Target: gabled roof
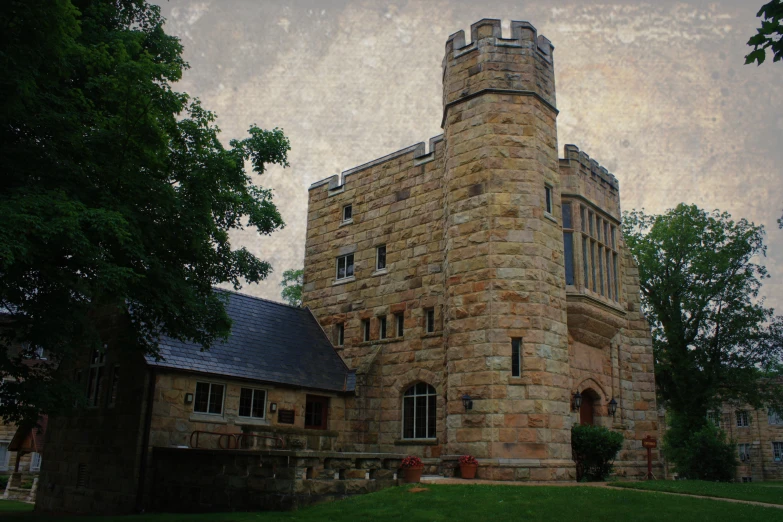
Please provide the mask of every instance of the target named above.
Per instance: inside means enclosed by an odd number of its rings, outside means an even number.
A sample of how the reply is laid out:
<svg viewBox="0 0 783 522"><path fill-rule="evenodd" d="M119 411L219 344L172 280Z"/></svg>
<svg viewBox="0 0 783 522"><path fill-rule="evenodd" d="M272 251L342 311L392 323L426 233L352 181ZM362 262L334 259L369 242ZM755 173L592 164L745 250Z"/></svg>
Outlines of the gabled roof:
<svg viewBox="0 0 783 522"><path fill-rule="evenodd" d="M150 366L252 380L262 382L340 392L354 390L347 387L350 372L335 350L316 319L308 309L295 307L251 296L219 290L229 295L226 310L233 322L229 338L224 343L216 343L208 351L202 351L200 345L162 337L159 346L162 361L155 361L154 357L147 356L146 360Z"/></svg>

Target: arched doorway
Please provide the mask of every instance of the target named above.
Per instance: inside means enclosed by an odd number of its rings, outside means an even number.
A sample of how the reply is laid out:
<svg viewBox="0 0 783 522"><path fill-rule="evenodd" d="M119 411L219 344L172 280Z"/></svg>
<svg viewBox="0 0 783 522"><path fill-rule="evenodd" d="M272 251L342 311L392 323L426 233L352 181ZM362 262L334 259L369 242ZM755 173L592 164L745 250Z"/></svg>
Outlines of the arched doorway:
<svg viewBox="0 0 783 522"><path fill-rule="evenodd" d="M601 398L595 390L588 388L581 392L582 402L580 409L580 424L585 425L593 425L596 405Z"/></svg>

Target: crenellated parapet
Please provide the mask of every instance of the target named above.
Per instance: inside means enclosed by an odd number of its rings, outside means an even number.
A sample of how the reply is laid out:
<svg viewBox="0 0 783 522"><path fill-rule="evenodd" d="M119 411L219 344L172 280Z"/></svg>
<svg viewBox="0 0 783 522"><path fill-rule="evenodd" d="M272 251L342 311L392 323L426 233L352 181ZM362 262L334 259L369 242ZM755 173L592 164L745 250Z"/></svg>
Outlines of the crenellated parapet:
<svg viewBox="0 0 783 522"><path fill-rule="evenodd" d="M329 191L339 191L345 184L348 176L402 157L413 152L412 166L417 166L434 160L436 147L443 142L444 135L442 134L430 138L428 148L424 142L420 142L353 168L343 171L340 175L336 174L330 177L318 181L310 185L309 191L326 185Z"/></svg>
<svg viewBox="0 0 783 522"><path fill-rule="evenodd" d="M553 113L557 115L554 77L553 54L554 48L547 38L538 34L534 26L524 21L511 21L511 37L503 37L501 21L496 19L484 19L471 25L471 42L466 44L464 31L458 31L450 36L446 44L446 52L443 63L444 75L444 117L441 126L445 126L448 113L454 105L484 94L495 95L528 96L536 97Z"/></svg>
<svg viewBox="0 0 783 522"><path fill-rule="evenodd" d="M567 144L564 148L565 152L565 158L560 159L561 165L576 166L571 162L577 162L588 172L598 180L606 185L615 191L619 191L619 183L617 178L595 160L590 158L588 154L581 150L575 145L571 144Z"/></svg>

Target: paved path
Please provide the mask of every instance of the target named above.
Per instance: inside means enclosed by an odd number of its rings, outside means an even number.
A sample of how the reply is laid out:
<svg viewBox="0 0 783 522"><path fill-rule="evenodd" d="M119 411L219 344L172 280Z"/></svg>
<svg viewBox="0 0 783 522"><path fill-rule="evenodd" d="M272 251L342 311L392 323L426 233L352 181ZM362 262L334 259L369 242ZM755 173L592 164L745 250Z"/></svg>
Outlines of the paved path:
<svg viewBox="0 0 783 522"><path fill-rule="evenodd" d="M469 484L492 485L519 486L547 486L570 487L594 487L624 491L635 491L647 493L655 493L678 496L736 503L783 509L783 505L773 504L755 501L706 496L700 495L648 490L618 487L604 482L584 482L580 483L572 482L540 482L528 481L524 482L502 481L498 481L474 479L470 480L458 478L451 478L435 476L423 476L421 480L421 484L469 485Z"/></svg>

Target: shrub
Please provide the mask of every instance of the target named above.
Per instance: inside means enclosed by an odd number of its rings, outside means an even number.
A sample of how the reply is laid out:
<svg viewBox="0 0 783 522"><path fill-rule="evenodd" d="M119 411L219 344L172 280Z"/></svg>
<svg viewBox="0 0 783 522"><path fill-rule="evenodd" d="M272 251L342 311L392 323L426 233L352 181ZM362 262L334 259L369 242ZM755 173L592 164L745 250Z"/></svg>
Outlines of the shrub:
<svg viewBox="0 0 783 522"><path fill-rule="evenodd" d="M5 490L10 477L9 475L0 475L0 490Z"/></svg>
<svg viewBox="0 0 783 522"><path fill-rule="evenodd" d="M576 463L578 481L601 481L606 479L612 470L613 461L622 447L624 438L621 433L611 431L604 427L588 425L577 425L572 428L571 442L573 458Z"/></svg>
<svg viewBox="0 0 783 522"><path fill-rule="evenodd" d="M705 422L701 427L694 430L687 422L675 415L671 415L669 428L664 437L663 451L680 477L712 481L732 481L735 477L737 462L734 443L728 439L724 432L709 422Z"/></svg>

